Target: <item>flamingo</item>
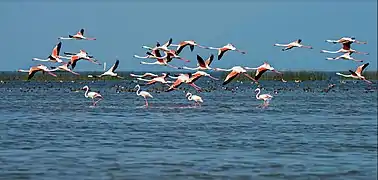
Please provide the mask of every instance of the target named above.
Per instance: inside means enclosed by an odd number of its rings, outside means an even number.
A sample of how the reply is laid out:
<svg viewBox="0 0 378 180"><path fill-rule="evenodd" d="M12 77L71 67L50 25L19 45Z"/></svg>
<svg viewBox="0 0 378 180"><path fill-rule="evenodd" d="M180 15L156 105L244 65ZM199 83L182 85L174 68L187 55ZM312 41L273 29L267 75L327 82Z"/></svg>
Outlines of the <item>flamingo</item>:
<svg viewBox="0 0 378 180"><path fill-rule="evenodd" d="M301 39L297 39L297 40L292 42L288 44L274 44L274 46L278 46L285 47L285 48L281 50L284 51L291 49L295 47L303 48L307 48L312 49L312 47L310 46L305 46L299 43L303 42L302 41Z"/></svg>
<svg viewBox="0 0 378 180"><path fill-rule="evenodd" d="M339 43L343 44L344 43L348 43L348 42L360 44L367 44L367 42L364 42L356 40L355 37L343 37L337 40L326 40L326 42L332 43L334 44Z"/></svg>
<svg viewBox="0 0 378 180"><path fill-rule="evenodd" d="M96 40L96 38L89 38L84 36L84 29L82 29L74 35L69 35L69 37L59 37L58 39L64 40L67 39L82 40Z"/></svg>
<svg viewBox="0 0 378 180"><path fill-rule="evenodd" d="M263 106L266 107L269 105L269 101L273 98L273 96L269 94L262 94L260 95L261 90L259 89L261 88L256 88L258 89L255 89L256 94L257 92L256 97L256 99L261 100L265 101L264 102Z"/></svg>
<svg viewBox="0 0 378 180"><path fill-rule="evenodd" d="M208 47L205 47L198 44L193 40L185 40L187 41L183 41L178 44L179 45L173 44L171 44L171 46L175 46L177 47L176 52L178 54L187 46L189 46L192 53L193 49L194 51L194 46L200 47L201 48L208 49Z"/></svg>
<svg viewBox="0 0 378 180"><path fill-rule="evenodd" d="M359 60L355 59L352 57L351 58L351 54L353 54L353 52L346 52L348 53L344 53L344 54L337 57L331 58L325 58L328 60L340 60L338 59L346 60L350 60L358 62L363 62L363 60Z"/></svg>
<svg viewBox="0 0 378 180"><path fill-rule="evenodd" d="M201 97L197 95L193 95L192 93L188 92L186 95L186 96L189 101L193 101L191 100L195 101L195 105L197 105L201 106L200 102L201 103L203 103L203 101Z"/></svg>
<svg viewBox="0 0 378 180"><path fill-rule="evenodd" d="M185 83L191 86L197 90L199 93L201 88L197 86L197 85L190 81L190 77L192 74L190 73L184 74L180 73L182 74L178 74L180 75L176 77L171 77L170 75L170 78L175 79L177 80L165 91L167 92L171 91L177 88L183 83Z"/></svg>
<svg viewBox="0 0 378 180"><path fill-rule="evenodd" d="M236 51L242 53L242 54L246 54L246 52L244 51L240 51L242 50L236 49L236 48L233 44L229 43L224 46L219 48L209 47L206 49L213 49L218 50L218 60L220 60L224 54L226 52L230 50L232 51Z"/></svg>
<svg viewBox="0 0 378 180"><path fill-rule="evenodd" d="M209 74L205 72L201 71L198 71L193 74L191 76L189 80L189 82L193 83L199 79L199 78L203 76L208 77L215 80L220 80L217 78L213 77Z"/></svg>
<svg viewBox="0 0 378 180"><path fill-rule="evenodd" d="M64 63L64 64L57 67L51 67L52 70L51 71L61 70L69 72L76 75L81 75L78 73L74 72L70 69L68 67L70 63L69 61L68 63Z"/></svg>
<svg viewBox="0 0 378 180"><path fill-rule="evenodd" d="M163 84L172 83L171 81L166 81L165 78L168 77L169 73L162 73L162 76L154 77L153 79L147 80L149 79L138 78L136 79L143 81L147 81L148 83L146 85L156 84L154 83L159 82Z"/></svg>
<svg viewBox="0 0 378 180"><path fill-rule="evenodd" d="M172 38L170 38L165 44L161 45L159 44L161 43L157 42L156 47L153 48L148 46L142 46L142 48L148 49L153 51L156 50L160 50L165 51L167 52L171 50L167 48L171 45L172 41Z"/></svg>
<svg viewBox="0 0 378 180"><path fill-rule="evenodd" d="M362 75L363 70L369 65L369 63L365 63L365 64L358 66L355 72L354 72L351 70L348 71L352 74L348 75L347 75L340 73L335 73L338 75L345 77L350 77L356 79L364 80L366 82L370 84L372 84L372 82L368 80L363 76Z"/></svg>
<svg viewBox="0 0 378 180"><path fill-rule="evenodd" d="M182 68L174 66L170 64L167 63L169 62L173 59L171 59L169 54L167 54L166 58L162 57L161 58L157 58L155 62L149 63L151 62L146 62L142 61L140 62L141 64L152 65L156 64L159 65L163 66L167 66L177 69L182 69Z"/></svg>
<svg viewBox="0 0 378 180"><path fill-rule="evenodd" d="M135 77L143 78L144 77L158 77L158 75L151 73L145 73L142 75L130 74L130 76Z"/></svg>
<svg viewBox="0 0 378 180"><path fill-rule="evenodd" d="M34 76L36 72L41 71L43 72L43 74L46 72L51 75L55 77L57 76L55 74L51 72L53 70L48 69L48 67L44 65L40 64L41 65L34 66L29 69L30 70L25 70L19 69L18 72L28 72L29 74L27 80L29 80Z"/></svg>
<svg viewBox="0 0 378 180"><path fill-rule="evenodd" d="M228 84L230 82L237 76L241 74L243 74L250 79L257 83L257 81L249 75L247 73L246 69L242 68L244 67L239 66L235 66L230 69L224 69L218 68L214 68L215 71L231 71L227 76L224 81L223 84L224 85Z"/></svg>
<svg viewBox="0 0 378 180"><path fill-rule="evenodd" d="M60 63L64 62L60 59L62 57L58 54L60 54L60 50L61 48L62 42L59 42L53 49L51 55L46 58L48 59L33 58L32 60L37 61L52 62L56 62Z"/></svg>
<svg viewBox="0 0 378 180"><path fill-rule="evenodd" d="M70 64L72 68L72 70L75 68L77 61L82 60L82 59L87 60L95 64L101 65L101 64L96 62L89 57L88 56L87 52L83 51L85 50L80 50L80 52L75 55L74 55L70 57L65 57L63 58L70 59Z"/></svg>
<svg viewBox="0 0 378 180"><path fill-rule="evenodd" d="M104 100L103 99L102 95L97 92L89 92L89 88L90 89L87 85L83 87L82 90L86 90L85 94L83 95L87 98L91 98L93 102L93 106L97 106L96 105L100 100ZM96 101L94 99L96 98L100 98Z"/></svg>
<svg viewBox="0 0 378 180"><path fill-rule="evenodd" d="M64 52L64 54L70 57L79 53L80 53L80 51L78 52ZM94 59L94 56L88 54L88 52L84 52L87 54L87 57ZM83 49L82 51L84 51Z"/></svg>
<svg viewBox="0 0 378 180"><path fill-rule="evenodd" d="M345 42L344 44L343 42L343 47L340 49L336 51L321 50L321 53L347 53L351 52L355 53L368 55L370 53L360 52L355 50L351 48L351 46L352 42Z"/></svg>
<svg viewBox="0 0 378 180"><path fill-rule="evenodd" d="M138 84L134 87L139 89L137 90L136 94L139 96L142 96L145 100L145 106L148 107L148 104L147 97L152 98L154 97L149 93L145 91L140 91L140 85Z"/></svg>
<svg viewBox="0 0 378 180"><path fill-rule="evenodd" d="M183 69L194 70L211 70L212 68L208 66L212 63L212 62L214 58L214 56L212 53L210 56L206 61L202 59L202 57L197 54L197 59L198 63L196 68L191 68L184 66Z"/></svg>
<svg viewBox="0 0 378 180"><path fill-rule="evenodd" d="M117 68L119 64L119 60L117 59L114 65L107 70L107 71L102 74L97 76L97 77L108 76L116 77L121 78L123 79L124 78L120 76L116 73L115 72L115 71Z"/></svg>
<svg viewBox="0 0 378 180"><path fill-rule="evenodd" d="M190 62L190 60L188 60L184 58L183 58L177 54L178 53L174 50L168 50L170 51L165 51L165 52L168 56L168 54L172 57L170 58L174 59L172 58L182 60L186 62Z"/></svg>
<svg viewBox="0 0 378 180"><path fill-rule="evenodd" d="M246 70L249 70L256 69L256 73L254 79L257 81L261 78L262 74L269 70L278 74L281 75L281 79L283 82L287 82L283 79L283 75L282 73L275 70L271 65L266 62L263 63L263 64L256 68L245 67Z"/></svg>

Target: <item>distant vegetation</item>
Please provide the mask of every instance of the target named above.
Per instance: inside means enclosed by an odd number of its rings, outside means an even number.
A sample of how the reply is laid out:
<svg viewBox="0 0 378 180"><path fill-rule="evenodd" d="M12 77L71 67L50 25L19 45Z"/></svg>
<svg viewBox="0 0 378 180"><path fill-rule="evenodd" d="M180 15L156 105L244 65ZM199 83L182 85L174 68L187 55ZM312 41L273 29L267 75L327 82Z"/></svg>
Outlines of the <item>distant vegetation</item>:
<svg viewBox="0 0 378 180"><path fill-rule="evenodd" d="M88 75L97 75L103 72L78 72L82 75L77 76L67 72L54 72L59 77L54 77L47 74L43 75L42 73L38 72L30 81L76 81L99 80L123 80L121 79L111 77L93 78L88 77ZM334 74L337 72L326 72L304 71L282 71L284 79L288 81L301 80L301 81L316 80L325 80L337 78L344 79L348 79ZM27 79L28 73L14 72L0 72L0 81L21 81ZM272 72L266 72L259 80L281 80L280 76ZM368 79L373 80L378 80L378 75L377 71L367 71L362 74ZM119 75L125 78L124 80L130 80L135 79L129 76L130 73L138 74L142 74L145 72L118 72ZM219 77L223 80L227 76L228 72L210 72L214 77ZM241 76L235 80L249 80L245 76ZM253 71L249 73L254 78L255 72ZM179 74L179 72L171 72L172 75ZM153 72L156 74L160 75L161 72ZM349 72L339 72L341 73L350 74Z"/></svg>

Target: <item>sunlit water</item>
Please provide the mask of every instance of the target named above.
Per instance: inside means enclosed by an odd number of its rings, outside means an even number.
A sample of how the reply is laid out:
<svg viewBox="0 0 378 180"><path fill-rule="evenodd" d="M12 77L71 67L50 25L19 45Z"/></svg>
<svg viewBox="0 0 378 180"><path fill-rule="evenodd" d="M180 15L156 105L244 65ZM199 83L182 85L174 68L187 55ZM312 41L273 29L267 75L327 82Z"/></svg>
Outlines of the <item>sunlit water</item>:
<svg viewBox="0 0 378 180"><path fill-rule="evenodd" d="M301 83L272 81L262 81L262 93L269 93L274 96L268 108L260 108L262 101L256 100L254 90L257 86L246 83L232 82L225 87L239 87L235 91L223 90L219 84L201 82L197 84L205 89L210 86L216 89L210 92L197 93L189 86L183 85L187 90L202 97L204 101L202 107L194 107L194 102L186 100L184 89L168 92L149 91L155 98L149 99L150 107L144 109L144 99L133 92L117 92L114 84L132 89L136 84L129 81L106 81L75 83L68 82L60 83L26 82L20 81L0 84L1 95L0 104L1 121L0 128L0 179L165 179L340 179L344 180L369 179L377 179L377 85L369 86L365 82L347 81L345 85L335 80L336 86L327 93L321 91L332 82L320 81L306 81ZM71 89L78 89L88 84L92 90L100 91L104 98L96 107L91 106L91 100L84 97L84 92ZM142 86L142 90L151 89L160 85Z"/></svg>

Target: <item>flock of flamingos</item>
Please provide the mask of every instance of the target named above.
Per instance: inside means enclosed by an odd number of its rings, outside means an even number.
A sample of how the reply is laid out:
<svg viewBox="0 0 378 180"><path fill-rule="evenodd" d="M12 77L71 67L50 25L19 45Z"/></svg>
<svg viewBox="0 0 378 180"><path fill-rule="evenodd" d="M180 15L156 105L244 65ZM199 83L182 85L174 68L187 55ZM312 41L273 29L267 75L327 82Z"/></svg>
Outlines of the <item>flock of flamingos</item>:
<svg viewBox="0 0 378 180"><path fill-rule="evenodd" d="M194 83L201 77L208 77L217 81L218 79L205 72L207 70L222 71L226 71L230 72L223 82L223 85L228 84L236 77L242 74L257 84L262 74L267 71L271 71L280 75L282 81L286 82L283 78L282 73L276 70L267 62L257 67L251 68L249 67L235 66L229 69L215 68L210 67L214 59L214 55L210 54L206 59L197 54L197 67L178 67L168 64L174 59L181 60L187 62L191 62L179 55L185 47L189 47L190 51L193 51L195 46L201 48L212 50L217 50L217 60L221 60L227 51L235 51L245 55L246 52L236 48L233 44L229 43L221 47L208 47L200 45L192 40L183 41L177 44L172 44L172 38L164 44L156 43L155 47L141 46L148 50L145 56L134 55L135 58L146 59L151 59L155 62L149 62L141 61L141 64L152 65L157 65L168 66L177 69L195 70L195 73L181 73L177 76L172 76L168 73L164 73L160 76L152 73L146 73L142 75L130 74L133 77L140 81L146 81L147 86L156 83L161 83L168 86L167 92L174 90L183 84L189 85L199 92L202 90ZM20 72L28 72L27 80L30 80L36 72L40 71L56 77L55 71L67 71L76 75L80 75L73 71L79 60L86 60L96 64L101 65L93 56L89 55L86 51L82 50L78 52L64 52L65 56L60 56L60 50L63 43L60 41L53 49L51 54L45 59L33 58L34 61L51 62L57 63L58 67L50 67L50 70L46 65L40 64L32 67L28 70L17 70ZM351 43L366 44L366 42L359 41L352 37L343 37L337 40L326 40L326 42L336 44L338 43L342 45L341 49L335 51L321 50L322 53L343 53L342 55L325 59L329 60L349 60L359 62L363 62L350 56L354 53L369 54L357 51L351 48ZM362 74L363 70L370 64L368 62L357 67L355 71L349 70L350 74L335 73L338 75L365 81L370 84L373 82L367 80ZM302 39L286 44L274 44L274 46L283 47L282 51L286 51L295 48L305 48L312 49L312 47L301 44ZM104 97L97 92L90 92L89 86L85 86L81 89L85 90L85 97L92 99L94 107ZM58 40L96 40L96 38L91 38L84 36L84 29L82 29L74 35L68 35L68 37L59 37ZM260 88L255 89L256 99L264 101L262 107L267 107L273 96L269 94L260 94ZM97 77L109 76L123 78L115 73L120 61L117 59L114 65L102 74L94 76ZM148 107L148 103L147 98L154 98L151 94L145 91L140 91L141 88L139 84L134 87L137 88L136 94L143 97L145 101L145 107ZM189 100L193 100L196 106L200 106L203 101L201 97L188 92L186 96ZM254 78L246 73L250 70L256 70ZM173 79L175 81L166 81L167 78ZM61 59L68 59L67 63ZM171 50L170 47L177 47ZM164 56L160 55L164 52Z"/></svg>

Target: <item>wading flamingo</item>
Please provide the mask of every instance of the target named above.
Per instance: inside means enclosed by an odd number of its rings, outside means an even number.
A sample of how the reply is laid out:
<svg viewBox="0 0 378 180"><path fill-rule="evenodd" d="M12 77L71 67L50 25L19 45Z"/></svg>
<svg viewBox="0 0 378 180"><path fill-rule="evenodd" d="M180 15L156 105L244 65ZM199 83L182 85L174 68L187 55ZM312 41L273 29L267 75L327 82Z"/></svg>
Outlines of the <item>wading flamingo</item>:
<svg viewBox="0 0 378 180"><path fill-rule="evenodd" d="M336 51L321 50L321 53L348 53L350 52L359 54L363 54L368 55L369 53L364 52L360 52L353 49L351 47L352 42L347 42L342 44L343 46L342 48Z"/></svg>
<svg viewBox="0 0 378 180"><path fill-rule="evenodd" d="M102 95L97 92L89 92L89 88L90 89L87 85L85 86L81 89L86 91L84 95L87 98L91 98L93 102L93 106L97 106L96 105L100 100L104 100L103 99ZM94 99L96 98L100 98L96 101Z"/></svg>
<svg viewBox="0 0 378 180"><path fill-rule="evenodd" d="M96 38L89 38L84 36L84 29L82 29L74 35L69 35L69 37L59 37L58 39L64 40L67 39L82 40L96 40Z"/></svg>
<svg viewBox="0 0 378 180"><path fill-rule="evenodd" d="M191 68L184 66L183 69L194 70L210 70L213 68L209 67L212 62L214 58L214 56L212 53L210 56L207 60L203 60L202 57L197 54L197 59L198 63L196 68Z"/></svg>
<svg viewBox="0 0 378 180"><path fill-rule="evenodd" d="M134 87L137 88L138 88L136 93L138 96L142 96L144 98L145 102L145 106L148 107L148 104L147 97L152 98L154 97L149 93L145 91L140 91L140 85L138 84Z"/></svg>
<svg viewBox="0 0 378 180"><path fill-rule="evenodd" d="M264 101L263 106L263 107L267 107L269 105L269 101L273 98L273 96L269 94L261 94L260 96L260 90L261 92L260 88L256 88L258 89L255 89L256 94L257 92L256 97L256 99L261 100L263 100Z"/></svg>
<svg viewBox="0 0 378 180"><path fill-rule="evenodd" d="M332 43L334 44L341 43L343 43L341 44L350 42L352 43L363 44L367 44L367 42L364 42L356 40L355 37L343 37L337 40L326 40L326 42Z"/></svg>
<svg viewBox="0 0 378 180"><path fill-rule="evenodd" d="M242 53L242 54L246 54L246 52L244 51L240 51L242 50L236 49L236 48L233 44L229 43L224 46L219 48L212 47L208 47L207 49L211 49L218 50L218 55L217 59L219 60L223 57L224 53L230 50L232 51L236 51Z"/></svg>
<svg viewBox="0 0 378 180"><path fill-rule="evenodd" d="M279 44L277 43L273 45L276 46L285 47L285 48L281 50L284 51L291 49L295 47L302 48L307 48L312 49L312 47L310 46L305 46L299 43L303 42L302 41L301 39L297 39L297 40L288 44Z"/></svg>
<svg viewBox="0 0 378 180"><path fill-rule="evenodd" d="M255 69L256 71L256 73L254 79L257 81L261 78L262 74L269 70L278 74L281 76L281 81L285 82L287 81L283 79L283 75L282 73L275 70L271 65L266 62L263 62L265 63L256 68L245 67L246 70L251 70Z"/></svg>
<svg viewBox="0 0 378 180"><path fill-rule="evenodd" d="M244 67L239 66L235 66L230 69L224 69L218 68L214 68L215 71L231 71L227 76L224 81L223 84L224 85L225 85L232 81L233 79L241 74L243 74L250 79L257 83L257 81L249 75L247 73L246 69L242 68Z"/></svg>
<svg viewBox="0 0 378 180"><path fill-rule="evenodd" d="M197 95L193 95L192 93L188 92L186 95L186 96L189 101L193 101L191 100L195 101L195 106L197 105L201 106L200 102L201 103L203 103L203 101L201 97Z"/></svg>
<svg viewBox="0 0 378 180"><path fill-rule="evenodd" d="M329 57L325 59L330 60L340 60L338 59L345 60L350 60L358 62L363 62L363 60L359 60L355 59L352 57L351 58L351 54L353 54L353 52L346 52L348 53L344 53L344 54L337 57L331 58L329 58Z"/></svg>
<svg viewBox="0 0 378 180"><path fill-rule="evenodd" d="M60 63L64 62L60 59L62 57L58 54L60 54L60 50L61 48L62 42L59 42L53 49L51 55L46 58L48 59L33 58L32 60L37 61L52 62L56 62Z"/></svg>
<svg viewBox="0 0 378 180"><path fill-rule="evenodd" d="M53 73L50 71L54 71L49 69L48 68L48 67L44 65L40 64L41 65L34 66L29 69L30 70L25 70L19 69L18 72L28 72L29 74L27 80L30 80L35 74L36 73L40 71L42 71L43 75L46 72L51 75L55 77L58 76Z"/></svg>
<svg viewBox="0 0 378 180"><path fill-rule="evenodd" d="M357 67L356 71L354 72L351 70L348 71L352 74L348 75L347 75L340 73L336 73L336 74L344 77L348 77L356 79L359 79L364 81L370 84L372 84L372 82L368 80L363 76L362 75L363 70L370 64L368 63L361 65Z"/></svg>
<svg viewBox="0 0 378 180"><path fill-rule="evenodd" d="M189 46L192 53L193 49L194 51L194 46L196 46L202 48L208 49L208 47L205 47L198 44L193 40L185 40L187 41L183 41L178 44L179 45L173 44L171 44L171 46L175 46L177 47L176 51L177 55L187 46Z"/></svg>

